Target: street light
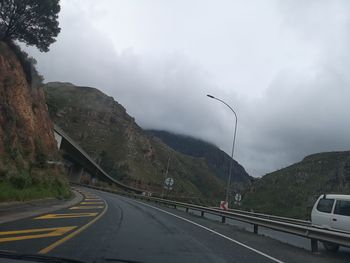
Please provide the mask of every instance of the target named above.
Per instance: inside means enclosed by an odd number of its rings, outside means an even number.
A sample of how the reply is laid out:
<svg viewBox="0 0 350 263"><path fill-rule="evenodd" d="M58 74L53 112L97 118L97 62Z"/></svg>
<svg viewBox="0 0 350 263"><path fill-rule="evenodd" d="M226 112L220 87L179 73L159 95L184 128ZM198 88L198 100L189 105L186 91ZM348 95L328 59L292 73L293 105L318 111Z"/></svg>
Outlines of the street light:
<svg viewBox="0 0 350 263"><path fill-rule="evenodd" d="M232 171L233 159L235 142L236 138L237 126L237 115L236 113L231 106L230 106L224 101L213 96L208 94L207 96L210 98L217 100L221 102L227 106L234 114L235 118L235 126L233 138L232 150L230 163L229 172L228 182L227 184L226 197L225 201L228 202L229 192L229 190L231 182Z"/></svg>

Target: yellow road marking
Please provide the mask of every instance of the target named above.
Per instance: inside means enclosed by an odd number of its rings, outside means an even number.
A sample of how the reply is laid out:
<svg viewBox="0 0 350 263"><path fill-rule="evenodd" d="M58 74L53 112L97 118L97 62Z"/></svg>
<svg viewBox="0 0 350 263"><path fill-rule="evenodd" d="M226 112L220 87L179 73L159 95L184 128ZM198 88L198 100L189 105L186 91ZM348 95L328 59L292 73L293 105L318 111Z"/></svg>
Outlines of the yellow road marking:
<svg viewBox="0 0 350 263"><path fill-rule="evenodd" d="M87 198L83 201L103 201L101 199L93 198L94 199L88 198Z"/></svg>
<svg viewBox="0 0 350 263"><path fill-rule="evenodd" d="M0 232L0 236L2 236L9 235L9 236L13 235L28 234L33 234L31 235L26 235L10 237L6 237L0 238L0 243L7 242L23 240L50 237L60 236L76 228L78 226L71 226L67 227L49 228L35 229L31 229L12 231L6 231ZM43 233L41 234L34 234L36 233Z"/></svg>
<svg viewBox="0 0 350 263"><path fill-rule="evenodd" d="M43 249L38 252L40 254L45 254L49 252L58 246L69 240L87 228L101 218L106 212L108 208L108 204L106 202L105 204L105 208L102 212L101 214L100 214L91 221L85 225L73 232L59 240L47 247Z"/></svg>
<svg viewBox="0 0 350 263"><path fill-rule="evenodd" d="M89 202L82 202L79 204L92 205L96 205L103 204L105 203L101 201L97 202L95 202L91 201L93 202L87 201Z"/></svg>
<svg viewBox="0 0 350 263"><path fill-rule="evenodd" d="M92 217L97 215L99 213L72 213L68 214L47 214L33 219L54 219L69 218L86 217Z"/></svg>
<svg viewBox="0 0 350 263"><path fill-rule="evenodd" d="M74 210L87 209L100 209L104 207L105 206L77 206L69 208L70 210Z"/></svg>

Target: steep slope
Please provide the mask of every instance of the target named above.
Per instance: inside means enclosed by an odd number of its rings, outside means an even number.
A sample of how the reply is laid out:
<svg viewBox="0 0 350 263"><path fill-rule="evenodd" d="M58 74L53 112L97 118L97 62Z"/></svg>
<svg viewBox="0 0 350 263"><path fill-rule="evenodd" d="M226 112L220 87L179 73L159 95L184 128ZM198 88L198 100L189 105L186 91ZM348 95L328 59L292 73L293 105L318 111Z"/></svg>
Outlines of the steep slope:
<svg viewBox="0 0 350 263"><path fill-rule="evenodd" d="M320 194L327 193L341 193L350 194L350 152L334 152L314 154L306 157L300 162L264 176L254 184L248 193L246 193L243 204L245 208L252 209L256 211L291 217L302 218L309 218L312 206L315 200Z"/></svg>
<svg viewBox="0 0 350 263"><path fill-rule="evenodd" d="M7 43L0 42L0 201L7 200L17 200L41 197L57 193L50 192L49 188L62 184L56 175L57 171L53 168L48 167L46 161L55 157L57 153L57 147L53 132L53 125L49 117L47 107L45 101L43 90L32 85L28 82L31 78L24 70L20 59L23 61L29 58L17 48L15 53L13 49L17 46L9 47ZM45 187L40 188L40 184L46 184Z"/></svg>
<svg viewBox="0 0 350 263"><path fill-rule="evenodd" d="M209 169L203 159L186 156L174 151L158 140L154 140L148 135L135 123L134 119L127 114L125 109L112 98L93 88L83 87L78 87L68 83L48 83L45 88L50 114L54 122L58 125L76 141L112 176L126 184L143 189L148 189L155 192L161 192L164 179L164 174L169 156L171 157L169 175L175 179L175 186L172 194L179 196L192 196L212 198L216 198L222 195L222 184Z"/></svg>
<svg viewBox="0 0 350 263"><path fill-rule="evenodd" d="M226 153L222 151L216 146L204 141L194 138L187 136L175 134L166 131L152 130L148 130L148 133L162 140L166 144L170 147L177 151L187 155L195 157L204 158L209 168L215 173L217 177L224 181L228 180L227 179L228 171L231 158ZM235 183L246 186L250 184L251 178L244 169L238 162L234 160L233 165L232 182Z"/></svg>

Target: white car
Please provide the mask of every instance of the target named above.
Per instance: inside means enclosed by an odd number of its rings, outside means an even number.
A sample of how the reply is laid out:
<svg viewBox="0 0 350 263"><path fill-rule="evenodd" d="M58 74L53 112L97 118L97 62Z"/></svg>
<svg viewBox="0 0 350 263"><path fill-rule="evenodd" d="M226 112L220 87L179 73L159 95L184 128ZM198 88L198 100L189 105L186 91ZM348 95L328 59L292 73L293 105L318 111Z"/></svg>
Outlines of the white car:
<svg viewBox="0 0 350 263"><path fill-rule="evenodd" d="M350 233L350 195L337 195L331 194L327 195L325 194L320 196L314 205L312 210L311 217L312 224L315 226L324 228L332 230L344 231ZM331 243L323 242L324 246L327 250L336 251L339 249L339 245Z"/></svg>

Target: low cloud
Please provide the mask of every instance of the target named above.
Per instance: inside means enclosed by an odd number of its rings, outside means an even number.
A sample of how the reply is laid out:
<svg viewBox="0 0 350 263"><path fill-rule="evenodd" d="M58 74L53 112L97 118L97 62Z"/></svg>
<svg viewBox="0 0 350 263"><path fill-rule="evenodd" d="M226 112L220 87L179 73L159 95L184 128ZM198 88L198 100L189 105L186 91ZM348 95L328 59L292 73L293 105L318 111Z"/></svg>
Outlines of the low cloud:
<svg viewBox="0 0 350 263"><path fill-rule="evenodd" d="M209 92L225 100L235 108L239 118L235 158L254 176L259 176L302 159L305 155L317 152L350 149L350 123L348 119L350 91L350 76L347 71L350 65L349 40L349 8L344 8L345 2L339 1L335 4L323 1L312 2L299 6L292 1L281 4L271 0L268 5L276 16L271 23L278 21L279 26L274 29L265 29L268 40L264 40L261 31L253 43L259 51L259 39L266 53L255 59L249 54L252 46L239 44L241 54L236 64L214 68L197 59L198 54L192 56L184 49L155 52L141 52L138 47L117 48L112 34L119 34L111 30L111 37L100 30L97 24L91 21L88 7L82 8L81 2L65 0L61 18L62 33L48 54L39 54L35 49L29 48L30 53L39 60L38 68L48 81L58 81L71 82L77 85L93 86L112 96L121 103L143 128L162 129L197 137L210 141L230 154L234 120L232 113L222 104L206 97ZM224 66L234 54L227 49L221 51L219 42L213 49L221 54ZM259 33L258 21L249 22L248 29L253 31L254 26ZM94 13L97 19L101 19L105 11L99 9ZM220 77L233 80L230 85ZM252 8L241 4L243 10ZM229 39L234 43L235 35ZM226 61L224 52L228 52Z"/></svg>

